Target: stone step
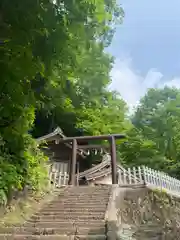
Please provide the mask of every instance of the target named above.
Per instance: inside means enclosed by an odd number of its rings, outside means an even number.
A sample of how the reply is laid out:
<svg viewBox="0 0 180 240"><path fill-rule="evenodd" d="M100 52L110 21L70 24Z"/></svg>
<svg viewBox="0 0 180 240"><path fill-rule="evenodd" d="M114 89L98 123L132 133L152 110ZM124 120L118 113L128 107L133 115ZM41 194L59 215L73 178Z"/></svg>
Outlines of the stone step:
<svg viewBox="0 0 180 240"><path fill-rule="evenodd" d="M68 201L77 200L81 200L85 199L88 200L86 199L91 200L98 200L99 198L102 199L108 199L109 197L109 195L108 194L94 195L86 194L88 195L77 195L73 194L69 196L67 195L57 197L59 198L54 198L53 200L54 202L64 200L70 200Z"/></svg>
<svg viewBox="0 0 180 240"><path fill-rule="evenodd" d="M58 221L77 220L75 221L83 220L89 221L92 220L104 220L104 215L105 215L104 213L96 214L83 215L79 213L80 214L63 215L65 214L59 215L33 215L29 221Z"/></svg>
<svg viewBox="0 0 180 240"><path fill-rule="evenodd" d="M105 214L107 207L95 208L79 208L81 207L77 208L65 208L61 207L63 208L53 209L44 209L34 214L41 215L58 215L65 214L78 213L83 214L83 215L91 213L94 214L99 213L103 213Z"/></svg>
<svg viewBox="0 0 180 240"><path fill-rule="evenodd" d="M84 200L82 201L81 201L77 199L76 201L64 201L54 202L56 203L52 202L48 204L44 205L44 207L52 207L62 205L82 205L80 204L85 205L86 203L86 206L88 201L88 205L98 205L107 204L109 200L108 198L107 200L101 199L103 200L99 199L95 201L91 201L90 199L90 201L82 199Z"/></svg>
<svg viewBox="0 0 180 240"><path fill-rule="evenodd" d="M77 195L78 194L100 194L98 195L105 193L109 193L110 191L110 189L92 189L94 190L90 189L80 189L82 188L78 189L64 190L64 193L68 195L68 194L72 194L72 193ZM63 193L58 194L60 195Z"/></svg>
<svg viewBox="0 0 180 240"><path fill-rule="evenodd" d="M72 188L68 188L64 189L65 194L66 193L73 192L77 193L78 192L85 192L83 193L90 192L107 192L111 189L111 185L107 186L103 188L91 187L90 186L86 187L77 187L73 186Z"/></svg>
<svg viewBox="0 0 180 240"><path fill-rule="evenodd" d="M46 221L40 220L30 220L32 219L28 220L23 224L31 224L42 223L49 224L53 223L57 224L56 223L60 225L61 224L75 224L73 223L80 225L91 225L89 224L94 225L100 224L105 225L106 223L104 219L96 219L98 220L92 219L79 219L78 221L70 219L64 220L64 219L56 221L52 221L48 219L44 220Z"/></svg>
<svg viewBox="0 0 180 240"><path fill-rule="evenodd" d="M88 201L88 203L96 203L103 202L103 203L108 201L109 199L109 197L101 197L103 198L97 197L99 198L93 198L95 199L90 198L84 199L86 198L74 198L73 200L68 198L66 199L60 198L59 200L55 200L51 201L49 204L45 204L49 206L63 203L65 204L72 203L83 203Z"/></svg>
<svg viewBox="0 0 180 240"><path fill-rule="evenodd" d="M36 215L32 216L31 219L33 221L39 220L46 221L49 219L49 221L59 221L63 220L61 221L70 220L76 220L78 221L79 219L84 220L82 219L87 220L87 219L91 220L89 219L98 220L104 220L105 216L105 214L104 213L96 214L85 214L83 215L79 213L80 214L74 213L70 214L66 214L56 215L38 215L40 216Z"/></svg>
<svg viewBox="0 0 180 240"><path fill-rule="evenodd" d="M58 197L53 199L53 201L62 200L60 199L65 199L69 200L70 198L70 200L75 199L93 199L93 200L97 198L97 197L100 198L108 198L109 194L97 194L99 195L95 194L90 194L84 195L80 194L82 195L77 194L76 196L76 194L66 195L66 194L62 196L58 196Z"/></svg>
<svg viewBox="0 0 180 240"><path fill-rule="evenodd" d="M97 186L99 185L94 186L86 185L81 185L77 186L71 186L66 188L66 190L69 189L78 189L91 190L96 189L94 190L101 189L107 189L111 187L111 185L103 185L99 186L101 185Z"/></svg>
<svg viewBox="0 0 180 240"><path fill-rule="evenodd" d="M68 236L64 235L50 235L52 236L45 235L41 235L37 236L33 235L8 235L0 234L0 240L106 240L106 236L104 235L71 235Z"/></svg>
<svg viewBox="0 0 180 240"><path fill-rule="evenodd" d="M85 200L92 200L92 201L101 199L102 200L107 200L109 199L109 195L105 194L107 195L92 195L94 196L87 194L89 195L76 195L72 194L74 195L68 196L67 195L54 199L53 198L53 202L66 201L72 201L83 200L87 201Z"/></svg>
<svg viewBox="0 0 180 240"><path fill-rule="evenodd" d="M109 192L111 189L111 185L110 188L89 188L91 187L84 188L80 187L78 188L74 187L70 189L71 188L64 189L64 193L94 193L105 192ZM61 194L60 192L59 196Z"/></svg>
<svg viewBox="0 0 180 240"><path fill-rule="evenodd" d="M89 209L85 210L85 209L80 210L80 209L77 210L73 209L68 211L67 209L63 209L65 210L53 211L55 212L51 211L44 211L33 214L36 216L56 216L71 215L71 216L76 215L80 215L78 216L83 215L81 216L88 215L101 215L99 214L105 215L105 211L97 211L96 209L96 211Z"/></svg>
<svg viewBox="0 0 180 240"><path fill-rule="evenodd" d="M69 203L64 203L54 204L48 205L44 205L43 208L52 208L67 207L73 207L71 206L78 207L82 206L86 207L84 206L88 207L87 206L91 208L94 207L100 207L105 206L109 203L107 202L101 202L95 203L91 202L87 204L87 202L77 203L78 202L72 203L73 202Z"/></svg>
<svg viewBox="0 0 180 240"><path fill-rule="evenodd" d="M107 208L107 206L96 207L88 208L88 206L84 207L86 206L82 207L76 207L72 208L74 207L69 208L71 207L66 208L65 206L65 208L61 207L62 208L56 208L52 209L46 208L41 209L39 212L36 213L41 214L45 214L43 213L47 214L46 213L48 214L52 212L53 214L55 213L59 214L58 213L66 212L64 211L70 212L74 212L72 211L77 212L105 212Z"/></svg>
<svg viewBox="0 0 180 240"><path fill-rule="evenodd" d="M92 235L99 234L97 235L105 234L106 229L105 226L101 227L97 226L89 227L80 227L71 226L63 227L65 226L60 226L57 228L43 228L25 227L8 227L0 228L0 233L3 234L12 234L25 235L23 234L30 235L53 235L60 234L73 235L77 234L82 235Z"/></svg>
<svg viewBox="0 0 180 240"><path fill-rule="evenodd" d="M75 212L83 212L83 211L87 212L92 211L92 212L96 211L100 212L102 211L106 211L107 206L106 205L98 206L94 205L94 206L81 205L77 206L76 205L72 205L70 206L64 206L54 207L50 208L46 207L40 210L39 213L50 212L55 212L60 213L65 211L70 212L74 211Z"/></svg>
<svg viewBox="0 0 180 240"><path fill-rule="evenodd" d="M85 191L81 189L80 190L76 189L78 190L70 189L72 190L65 190L61 193L56 195L56 196L60 196L64 194L65 195L73 195L71 194L78 195L87 195L87 194L91 195L95 195L98 194L96 195L108 194L112 191L109 189L97 190L99 189L92 191L94 190L89 190Z"/></svg>
<svg viewBox="0 0 180 240"><path fill-rule="evenodd" d="M64 190L64 193L67 194L71 194L73 193L77 195L78 194L96 194L105 193L109 193L111 189L111 188L98 189L94 188L96 189L92 189L86 188L88 189L76 188L71 188L73 189L68 189ZM58 194L60 195L63 193Z"/></svg>
<svg viewBox="0 0 180 240"><path fill-rule="evenodd" d="M76 195L88 195L86 194L93 195L99 195L106 194L110 193L110 190L109 189L105 189L101 190L102 189L97 190L99 189L92 191L94 190L89 190L85 191L81 189L77 190L79 189L76 190L72 189L68 191L64 191L64 195L73 195L71 194ZM56 195L58 196L63 195L63 193L59 194Z"/></svg>
<svg viewBox="0 0 180 240"><path fill-rule="evenodd" d="M75 227L79 227L92 228L103 227L105 226L105 222L101 221L88 222L84 221L68 221L62 222L64 221L54 222L33 222L35 223L29 222L28 221L21 227L27 227L44 228L54 228Z"/></svg>
<svg viewBox="0 0 180 240"><path fill-rule="evenodd" d="M68 197L62 197L55 199L54 198L52 202L56 203L57 202L61 202L65 201L70 202L74 200L74 201L78 200L81 201L85 200L94 201L98 201L100 199L105 200L105 201L109 199L109 196L105 195L107 196L101 196L89 197L88 195L84 197L76 196L72 195L74 196L72 198Z"/></svg>
<svg viewBox="0 0 180 240"><path fill-rule="evenodd" d="M94 187L86 186L81 187L67 187L56 196L53 201L50 202L43 206L41 210L33 215L30 219L20 226L0 228L0 240L14 240L12 239L19 240L34 240L38 239L43 240L77 240L75 239L84 240L106 240L105 232L106 234L105 214L110 195L111 186L99 186Z"/></svg>
<svg viewBox="0 0 180 240"><path fill-rule="evenodd" d="M93 204L98 205L107 204L109 202L109 198L105 199L106 198L99 198L92 200L90 198L90 201L87 197L87 199L75 199L72 201L68 199L69 200L65 199L62 199L58 201L54 202L54 201L49 202L49 203L44 205L44 206L48 206L52 207L51 206L61 205L78 204L76 205L81 204Z"/></svg>
<svg viewBox="0 0 180 240"><path fill-rule="evenodd" d="M81 196L85 197L90 196L90 197L99 196L106 196L110 194L109 192L100 191L98 192L72 192L64 193L64 195L58 195L57 198L62 196L69 197L75 197L73 196L79 197L83 197Z"/></svg>

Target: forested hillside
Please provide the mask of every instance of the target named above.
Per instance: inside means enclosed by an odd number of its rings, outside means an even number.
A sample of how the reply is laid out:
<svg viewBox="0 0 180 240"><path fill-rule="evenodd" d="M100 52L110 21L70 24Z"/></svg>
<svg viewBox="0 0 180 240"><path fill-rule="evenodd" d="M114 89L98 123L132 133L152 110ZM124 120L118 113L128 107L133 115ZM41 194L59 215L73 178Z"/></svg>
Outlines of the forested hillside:
<svg viewBox="0 0 180 240"><path fill-rule="evenodd" d="M106 0L87 0L83 1L65 0L58 1L42 0L28 0L24 1L18 0L1 0L0 5L0 34L1 38L0 53L0 72L1 76L0 87L0 148L0 196L1 202L6 202L9 191L13 188L21 189L27 183L37 190L44 181L45 173L43 166L44 157L37 147L33 137L39 136L50 131L59 124L67 135L75 135L80 133L78 129L82 129L87 134L98 134L102 132L118 132L120 127L125 128L124 121L124 114L125 104L116 93L109 93L106 89L111 80L110 73L113 62L113 57L103 51L111 42L115 25L122 22L123 12L121 8L117 6L116 1ZM114 115L111 114L114 108Z"/></svg>
<svg viewBox="0 0 180 240"><path fill-rule="evenodd" d="M0 71L1 77L0 88L0 202L6 202L8 194L12 188L22 189L25 184L32 185L34 190L38 190L44 183L46 173L43 164L46 159L37 147L34 138L51 131L59 125L67 136L72 136L85 134L90 135L110 133L127 133L128 137L126 142L119 146L118 151L122 162L127 165L133 165L146 164L155 168L164 170L178 177L179 171L179 156L180 140L179 136L180 120L180 91L176 89L150 90L142 100L140 105L130 120L127 114L128 107L119 94L108 90L108 86L111 82L110 72L113 66L113 57L105 52L106 48L111 42L116 24L121 24L124 16L123 10L117 5L115 0L87 0L83 1L63 0L59 1L39 0L28 0L24 1L16 0L0 0L0 27L1 31L0 60Z"/></svg>
<svg viewBox="0 0 180 240"><path fill-rule="evenodd" d="M178 89L166 87L162 89L150 89L145 96L141 99L140 104L136 111L132 117L132 122L135 128L138 133L137 135L131 130L129 135L134 137L129 141L132 143L127 146L123 146L124 149L129 150L129 153L122 153L124 157L124 161L134 165L137 161L139 165L140 164L145 164L157 169L165 171L174 176L178 178L180 177L180 109L180 90ZM130 156L129 154L130 152L134 153Z"/></svg>

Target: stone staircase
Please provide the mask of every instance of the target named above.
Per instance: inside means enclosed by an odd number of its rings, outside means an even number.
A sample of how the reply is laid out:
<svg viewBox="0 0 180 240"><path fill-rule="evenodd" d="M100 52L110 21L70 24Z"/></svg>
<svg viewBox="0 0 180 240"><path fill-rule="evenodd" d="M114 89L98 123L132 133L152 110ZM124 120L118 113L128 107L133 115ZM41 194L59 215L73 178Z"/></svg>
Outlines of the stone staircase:
<svg viewBox="0 0 180 240"><path fill-rule="evenodd" d="M52 201L43 206L43 207L40 211L36 213L27 221L21 226L1 228L0 231L0 240L5 239L11 240L14 239L16 240L39 239L65 240L70 239L79 239L84 240L97 239L101 240L106 239L106 228L105 215L109 199L111 192L111 186L86 186L72 187L72 186L66 188Z"/></svg>

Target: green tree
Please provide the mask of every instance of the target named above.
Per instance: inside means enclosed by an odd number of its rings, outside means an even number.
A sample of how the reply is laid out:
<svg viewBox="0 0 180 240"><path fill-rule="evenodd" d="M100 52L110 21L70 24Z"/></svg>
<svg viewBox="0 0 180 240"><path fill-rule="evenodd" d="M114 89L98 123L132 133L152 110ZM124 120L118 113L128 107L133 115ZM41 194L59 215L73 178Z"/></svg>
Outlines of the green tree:
<svg viewBox="0 0 180 240"><path fill-rule="evenodd" d="M0 27L1 31L0 60L1 81L0 84L0 134L2 141L0 152L1 153L0 166L0 198L4 199L12 188L22 188L26 183L37 187L43 178L43 161L44 157L39 151L34 141L28 132L33 126L36 116L38 116L36 120L46 118L47 120L47 126L53 126L53 121L59 124L59 116L67 129L71 126L70 131L75 133L77 124L77 113L81 107L81 99L87 97L85 103L87 104L89 97L93 98L95 95L86 92L91 84L91 90L95 91L91 82L96 81L98 77L95 78L95 72L99 71L99 81L96 85L96 92L106 87L109 80L109 74L111 62L111 57L104 54L104 49L111 41L116 23L122 20L123 14L122 9L117 5L116 1L105 0L94 1L90 0L82 1L65 0L59 1L39 0L41 1L31 0L24 1L16 0L12 1L8 0L2 0L0 3ZM44 123L43 129L36 128L37 132L43 132L46 127ZM89 83L84 85L84 89L79 91L83 81ZM67 88L67 80L70 81L71 89ZM99 61L103 59L102 66ZM104 70L100 71L103 64ZM87 68L86 66L87 61L89 63Z"/></svg>
<svg viewBox="0 0 180 240"><path fill-rule="evenodd" d="M117 93L109 92L104 92L101 96L102 99L87 107L86 105L82 106L82 107L78 113L78 126L82 128L87 132L94 135L105 134L120 133L124 132L124 133L129 129L130 125L129 121L126 118L127 111L127 107L125 103L120 97Z"/></svg>
<svg viewBox="0 0 180 240"><path fill-rule="evenodd" d="M152 141L156 144L156 148L159 153L163 158L165 169L176 176L180 175L179 174L179 151L180 143L179 139L180 119L180 92L178 89L165 87L164 89L153 89L149 90L145 97L143 97L138 108L133 117L133 122L137 129L141 131L142 136ZM159 162L159 169L162 164L163 163Z"/></svg>

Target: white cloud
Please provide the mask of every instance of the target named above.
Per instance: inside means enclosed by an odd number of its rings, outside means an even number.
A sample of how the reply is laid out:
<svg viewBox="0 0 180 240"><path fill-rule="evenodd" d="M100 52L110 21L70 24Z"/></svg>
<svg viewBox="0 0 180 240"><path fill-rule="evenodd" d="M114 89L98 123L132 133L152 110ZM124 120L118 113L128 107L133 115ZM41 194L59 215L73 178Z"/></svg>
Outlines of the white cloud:
<svg viewBox="0 0 180 240"><path fill-rule="evenodd" d="M158 88L162 87L166 85L172 87L176 87L180 88L180 78L176 78L170 79L165 82L163 82L163 74L155 69L150 69L145 76L142 76L142 74L134 69L132 65L132 61L129 57L129 59L117 60L111 73L112 78L112 82L110 86L110 88L119 92L124 100L128 103L129 107L131 108L135 107L138 103L141 97L144 96L148 89L151 88L157 87Z"/></svg>

